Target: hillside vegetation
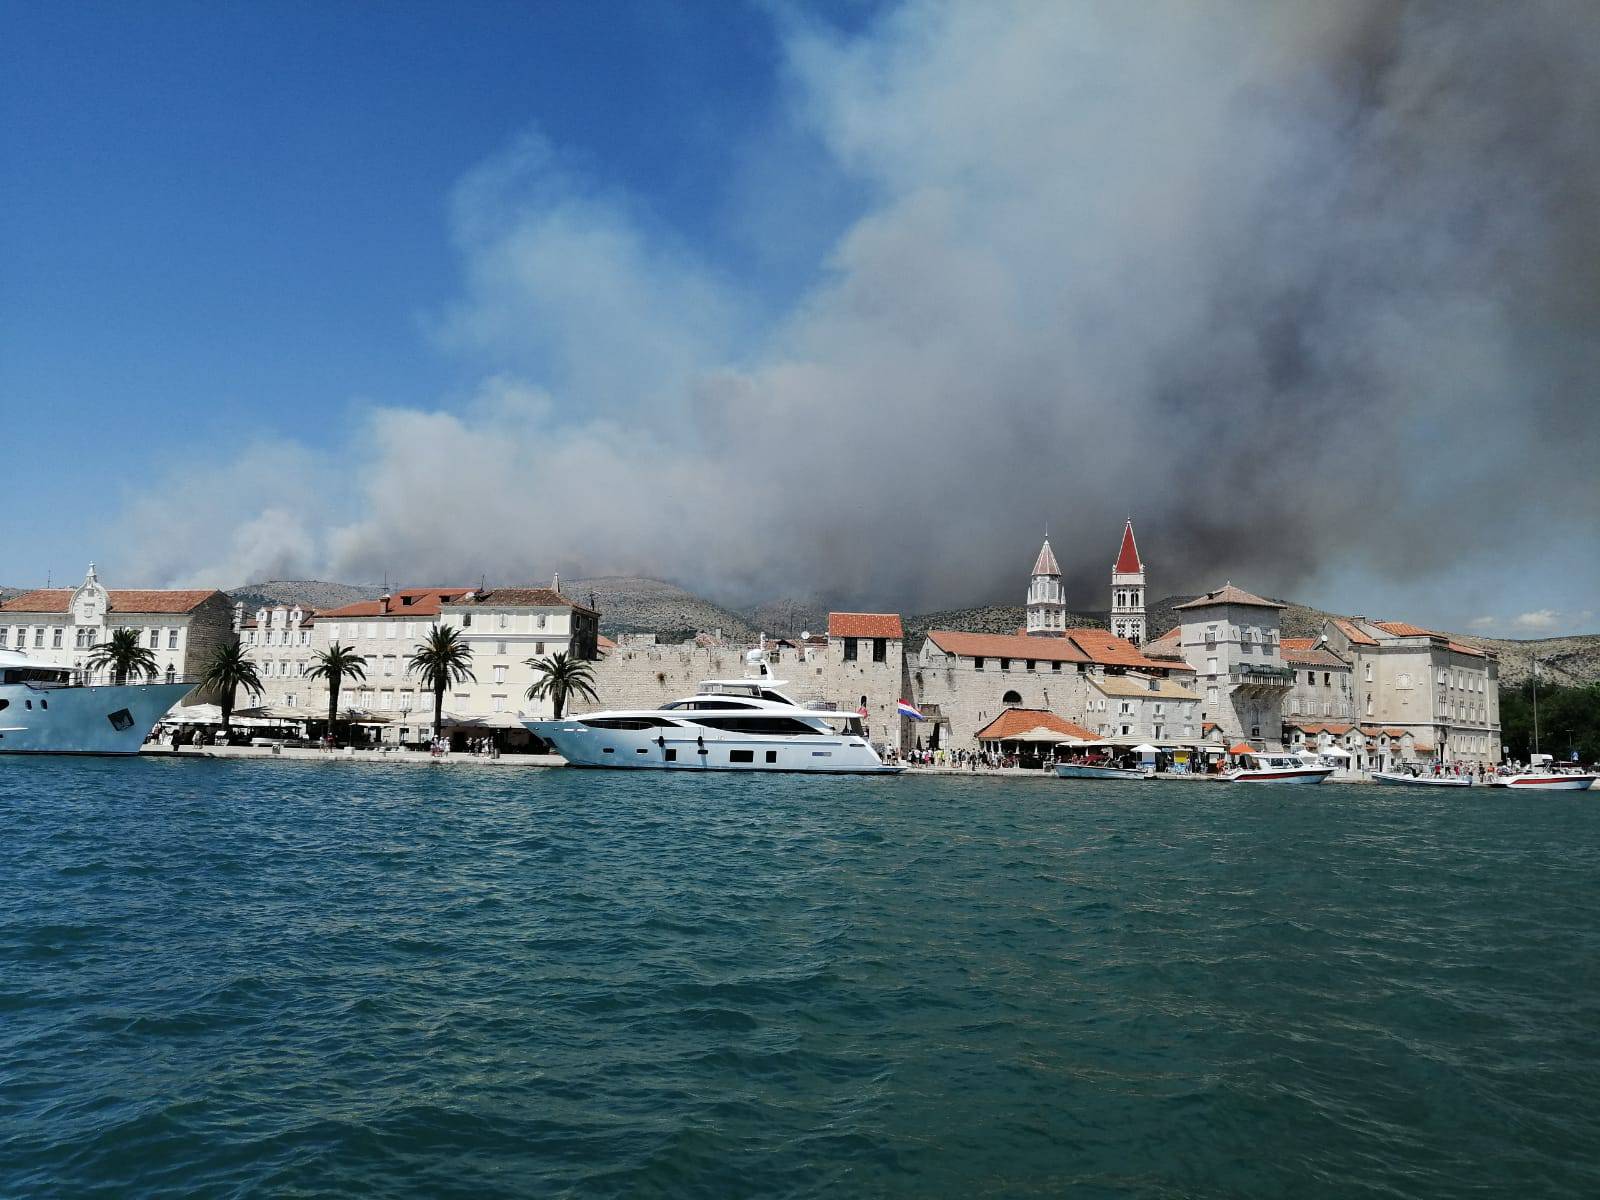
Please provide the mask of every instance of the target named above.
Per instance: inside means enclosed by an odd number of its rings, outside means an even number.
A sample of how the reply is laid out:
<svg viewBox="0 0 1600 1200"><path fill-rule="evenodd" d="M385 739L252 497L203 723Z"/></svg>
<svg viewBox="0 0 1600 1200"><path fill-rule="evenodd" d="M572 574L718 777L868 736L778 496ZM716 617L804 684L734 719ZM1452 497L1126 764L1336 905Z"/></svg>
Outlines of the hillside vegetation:
<svg viewBox="0 0 1600 1200"><path fill-rule="evenodd" d="M243 602L247 615L262 607L298 604L304 608L315 610L333 609L378 596L383 589L377 585L357 585L313 580L309 581L257 581L226 590L232 602Z"/></svg>

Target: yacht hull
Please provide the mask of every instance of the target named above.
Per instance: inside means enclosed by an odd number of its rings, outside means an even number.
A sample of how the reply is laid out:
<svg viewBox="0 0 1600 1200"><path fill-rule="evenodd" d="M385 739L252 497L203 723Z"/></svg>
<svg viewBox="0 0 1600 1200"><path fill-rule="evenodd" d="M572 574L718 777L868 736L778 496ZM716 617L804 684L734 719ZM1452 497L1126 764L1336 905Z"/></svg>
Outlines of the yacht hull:
<svg viewBox="0 0 1600 1200"><path fill-rule="evenodd" d="M1516 790L1571 790L1578 791L1590 789L1599 777L1592 775L1526 774L1499 778L1491 782L1491 786L1500 787Z"/></svg>
<svg viewBox="0 0 1600 1200"><path fill-rule="evenodd" d="M1302 769L1280 770L1261 769L1236 771L1224 777L1230 782L1253 784L1292 784L1313 785L1323 783L1333 772L1332 768L1306 768Z"/></svg>
<svg viewBox="0 0 1600 1200"><path fill-rule="evenodd" d="M1058 764L1054 770L1058 778L1070 779L1117 780L1140 780L1153 778L1153 772L1142 770L1080 764Z"/></svg>
<svg viewBox="0 0 1600 1200"><path fill-rule="evenodd" d="M699 771L753 771L837 774L900 774L906 767L884 765L868 743L858 737L765 737L708 730L702 735L686 730L662 730L594 729L566 720L522 722L531 732L552 744L569 765L582 768Z"/></svg>
<svg viewBox="0 0 1600 1200"><path fill-rule="evenodd" d="M1472 786L1470 779L1464 777L1442 776L1412 776L1407 774L1390 772L1372 772L1372 781L1381 786L1393 786L1445 788L1459 788Z"/></svg>
<svg viewBox="0 0 1600 1200"><path fill-rule="evenodd" d="M175 684L140 684L79 687L42 688L21 684L0 684L0 754L61 754L136 755L151 729L171 707L194 689L192 683Z"/></svg>

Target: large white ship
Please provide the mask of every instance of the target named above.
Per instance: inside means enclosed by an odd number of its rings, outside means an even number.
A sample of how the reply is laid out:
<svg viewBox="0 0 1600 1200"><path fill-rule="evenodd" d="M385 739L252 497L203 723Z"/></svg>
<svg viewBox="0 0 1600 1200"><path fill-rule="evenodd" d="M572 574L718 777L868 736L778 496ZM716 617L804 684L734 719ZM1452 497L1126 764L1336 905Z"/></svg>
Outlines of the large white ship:
<svg viewBox="0 0 1600 1200"><path fill-rule="evenodd" d="M0 754L55 753L122 755L136 753L157 721L193 688L192 682L87 685L76 682L71 668L42 663L14 650L0 650Z"/></svg>
<svg viewBox="0 0 1600 1200"><path fill-rule="evenodd" d="M553 720L523 720L524 727L551 744L573 766L594 768L794 772L845 774L895 774L906 768L885 764L868 740L858 714L806 708L778 690L784 682L768 678L762 663L757 678L703 681L695 694L651 710L605 711Z"/></svg>

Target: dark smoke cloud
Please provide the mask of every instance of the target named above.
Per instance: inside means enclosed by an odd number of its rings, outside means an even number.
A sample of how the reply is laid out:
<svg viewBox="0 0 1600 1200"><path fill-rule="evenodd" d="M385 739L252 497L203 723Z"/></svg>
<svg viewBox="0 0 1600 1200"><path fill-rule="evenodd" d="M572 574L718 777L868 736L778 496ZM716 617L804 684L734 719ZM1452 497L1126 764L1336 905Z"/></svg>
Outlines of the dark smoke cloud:
<svg viewBox="0 0 1600 1200"><path fill-rule="evenodd" d="M223 546L209 563L146 553L170 577L247 573L250 555L297 553L305 570L347 577L518 578L555 569L654 573L733 598L789 592L912 609L1014 598L1045 524L1082 603L1100 600L1124 515L1136 517L1161 591L1208 587L1226 576L1276 595L1353 568L1411 580L1569 536L1593 547L1600 336L1600 11L1588 3L1349 3L905 5L856 38L797 23L787 31L797 122L870 203L836 243L814 286L778 323L752 328L754 285L724 277L637 207L562 170L559 155L534 138L477 173L458 191L456 229L466 268L466 292L443 324L448 342L503 370L463 411L375 411L356 499L340 517L284 546Z"/></svg>

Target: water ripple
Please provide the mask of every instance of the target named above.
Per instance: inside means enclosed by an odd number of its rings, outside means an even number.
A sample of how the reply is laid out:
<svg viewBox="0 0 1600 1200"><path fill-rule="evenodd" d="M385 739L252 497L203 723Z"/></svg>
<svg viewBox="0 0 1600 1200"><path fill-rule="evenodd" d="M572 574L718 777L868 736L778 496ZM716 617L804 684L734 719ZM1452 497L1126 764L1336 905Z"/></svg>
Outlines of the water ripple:
<svg viewBox="0 0 1600 1200"><path fill-rule="evenodd" d="M858 780L602 776L577 772L413 770L328 764L5 760L0 788L0 1195L769 1196L877 1195L1300 1196L1600 1195L1600 836L1592 800L1398 797L1357 789L1285 790L936 779Z"/></svg>

